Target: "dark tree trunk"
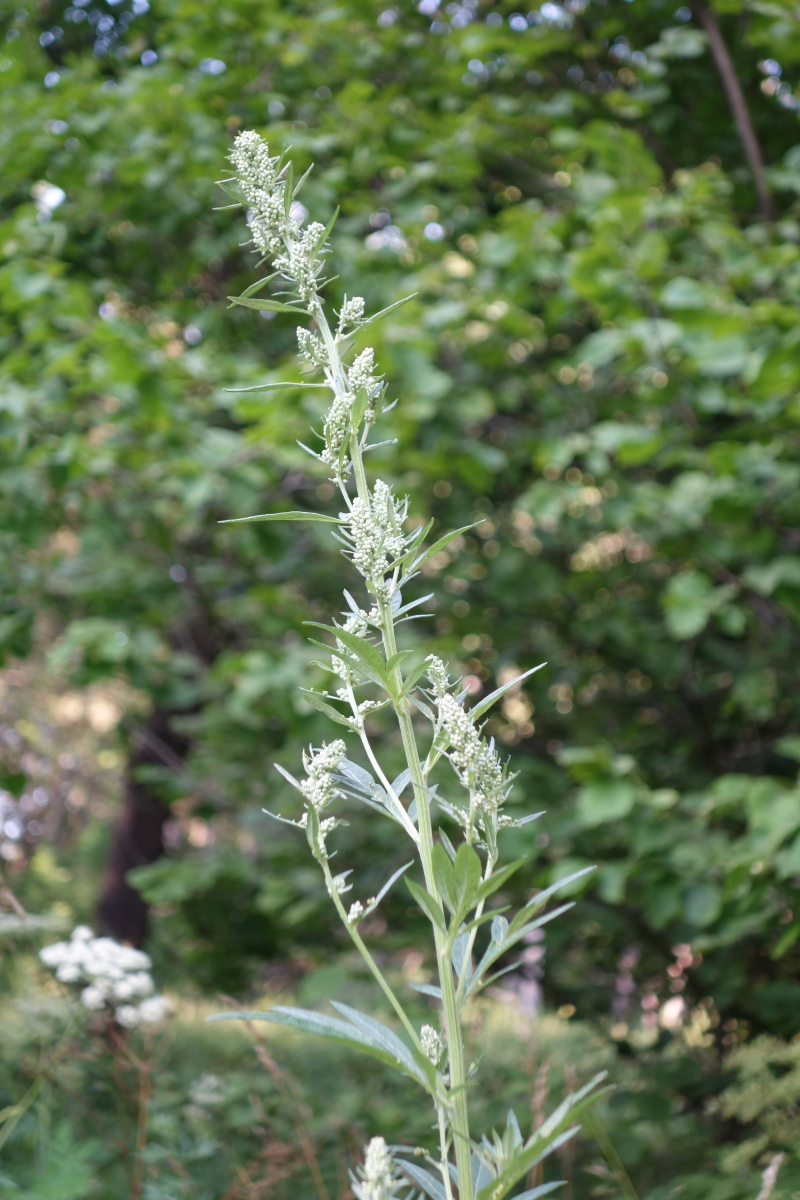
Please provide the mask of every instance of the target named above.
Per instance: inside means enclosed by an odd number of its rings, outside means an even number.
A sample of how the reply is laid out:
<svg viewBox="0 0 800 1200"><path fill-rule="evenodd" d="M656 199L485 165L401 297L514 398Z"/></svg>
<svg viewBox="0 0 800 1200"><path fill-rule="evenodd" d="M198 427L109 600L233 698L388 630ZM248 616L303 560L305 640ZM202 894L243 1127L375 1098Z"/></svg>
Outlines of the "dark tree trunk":
<svg viewBox="0 0 800 1200"><path fill-rule="evenodd" d="M153 711L146 724L135 736L134 748L129 760L125 780L123 809L115 828L107 865L103 890L97 911L98 922L112 937L135 946L141 945L146 936L148 906L142 897L126 880L126 872L134 867L151 864L161 856L164 850L163 831L170 810L151 785L136 779L137 767L149 764L174 768L181 766L188 747L188 740L170 729L170 718L175 714L158 708Z"/></svg>

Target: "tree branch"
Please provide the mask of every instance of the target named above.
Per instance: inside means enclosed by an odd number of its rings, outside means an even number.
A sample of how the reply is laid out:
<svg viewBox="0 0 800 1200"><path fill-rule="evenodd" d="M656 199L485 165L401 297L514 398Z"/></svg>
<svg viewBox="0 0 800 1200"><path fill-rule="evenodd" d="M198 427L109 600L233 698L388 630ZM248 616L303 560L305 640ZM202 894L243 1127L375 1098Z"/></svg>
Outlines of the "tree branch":
<svg viewBox="0 0 800 1200"><path fill-rule="evenodd" d="M731 110L753 178L758 198L759 214L765 221L773 217L773 205L771 193L767 182L763 158L743 92L726 44L712 11L699 0L692 0L691 7L695 17L707 33L711 50L728 99Z"/></svg>

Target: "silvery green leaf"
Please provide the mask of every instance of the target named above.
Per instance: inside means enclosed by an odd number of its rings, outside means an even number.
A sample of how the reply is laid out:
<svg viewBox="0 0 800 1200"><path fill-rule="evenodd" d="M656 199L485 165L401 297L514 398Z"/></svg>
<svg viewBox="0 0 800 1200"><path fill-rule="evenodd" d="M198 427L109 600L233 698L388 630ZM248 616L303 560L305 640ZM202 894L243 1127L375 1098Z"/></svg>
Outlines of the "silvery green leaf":
<svg viewBox="0 0 800 1200"><path fill-rule="evenodd" d="M411 860L395 872L381 889L375 899L375 903L374 908L378 905L393 885L396 880L402 876L409 867L413 865L413 860Z"/></svg>
<svg viewBox="0 0 800 1200"><path fill-rule="evenodd" d="M508 921L503 915L497 915L492 919L491 934L491 938L494 943L502 944L507 933L509 925Z"/></svg>
<svg viewBox="0 0 800 1200"><path fill-rule="evenodd" d="M371 793L375 790L377 786L373 777L369 771L345 758L340 761L338 772L366 792Z"/></svg>
<svg viewBox="0 0 800 1200"><path fill-rule="evenodd" d="M406 769L400 773L391 784L392 790L397 797L399 797L411 779L411 773L409 769Z"/></svg>
<svg viewBox="0 0 800 1200"><path fill-rule="evenodd" d="M521 818L517 822L517 826L522 827L527 824L538 819L543 815L545 815L545 809L537 813L527 815Z"/></svg>
<svg viewBox="0 0 800 1200"><path fill-rule="evenodd" d="M536 895L517 915L512 923L512 926L525 922L529 916L549 900L552 895L561 888L596 869L593 865L573 873L556 882Z"/></svg>
<svg viewBox="0 0 800 1200"><path fill-rule="evenodd" d="M436 927L445 933L446 927L443 912L438 902L412 880L406 879L406 884L415 901Z"/></svg>
<svg viewBox="0 0 800 1200"><path fill-rule="evenodd" d="M301 827L298 822L281 816L272 812L266 808L262 808L262 812L274 819L280 822L297 828Z"/></svg>
<svg viewBox="0 0 800 1200"><path fill-rule="evenodd" d="M530 669L504 684L482 700L470 710L469 715L473 721L478 719L501 697L511 688L538 671L547 664L543 663Z"/></svg>
<svg viewBox="0 0 800 1200"><path fill-rule="evenodd" d="M260 311L281 312L292 313L299 316L308 315L307 310L291 304L287 304L280 301L264 298L255 298L242 296L238 297L228 296L231 303L230 307L234 305L239 305Z"/></svg>
<svg viewBox="0 0 800 1200"><path fill-rule="evenodd" d="M330 705L317 693L311 689L299 688L301 694L305 695L311 705L326 716L331 720L353 731L353 721Z"/></svg>
<svg viewBox="0 0 800 1200"><path fill-rule="evenodd" d="M400 1061L394 1053L389 1051L378 1041L351 1023L313 1011L286 1006L275 1006L263 1011L215 1014L207 1019L213 1021L239 1019L269 1022L293 1027L305 1032L313 1033L333 1039L366 1053L384 1063L397 1069L427 1087L427 1082L405 1046L401 1044L410 1063L410 1070L406 1062Z"/></svg>
<svg viewBox="0 0 800 1200"><path fill-rule="evenodd" d="M387 314L403 305L418 294L415 292L390 305L369 317L365 318L358 322L358 327L363 328L372 323L380 319Z"/></svg>
<svg viewBox="0 0 800 1200"><path fill-rule="evenodd" d="M564 1185L565 1181L559 1180L544 1184L516 1195L512 1200L538 1200L551 1192L555 1189Z"/></svg>
<svg viewBox="0 0 800 1200"><path fill-rule="evenodd" d="M455 939L451 954L452 964L457 977L460 977L469 945L469 933L462 933Z"/></svg>
<svg viewBox="0 0 800 1200"><path fill-rule="evenodd" d="M408 696L407 698L414 707L434 725L435 725L436 721L435 715L429 706L414 696Z"/></svg>
<svg viewBox="0 0 800 1200"><path fill-rule="evenodd" d="M227 393L242 393L272 389L283 388L301 388L305 389L322 388L330 388L328 383L296 382L280 381L278 382L267 382L262 384L254 385L242 388L226 388L221 390Z"/></svg>
<svg viewBox="0 0 800 1200"><path fill-rule="evenodd" d="M273 766L295 789L302 793L302 789L300 783L281 765L275 762Z"/></svg>
<svg viewBox="0 0 800 1200"><path fill-rule="evenodd" d="M485 899L501 887L511 875L523 865L525 861L524 859L519 859L498 870L486 880L481 882L477 889L476 899L479 901Z"/></svg>
<svg viewBox="0 0 800 1200"><path fill-rule="evenodd" d="M317 622L305 622L310 626L322 629L336 637L346 648L355 659L363 672L370 680L391 691L390 682L387 677L386 662L377 648L367 640L340 628L327 626ZM324 647L337 656L349 662L335 647Z"/></svg>
<svg viewBox="0 0 800 1200"><path fill-rule="evenodd" d="M340 524L339 518L317 513L305 511L293 511L289 512L263 514L238 518L227 519L217 522L221 524L253 522L288 521L297 521L304 520Z"/></svg>
<svg viewBox="0 0 800 1200"><path fill-rule="evenodd" d="M246 298L255 294L263 288L267 284L277 277L280 272L273 272L272 274L257 281L247 287L241 294L241 298Z"/></svg>
<svg viewBox="0 0 800 1200"><path fill-rule="evenodd" d="M417 823L418 815L416 799L411 802L407 811L409 819L415 826Z"/></svg>
<svg viewBox="0 0 800 1200"><path fill-rule="evenodd" d="M438 539L435 543L416 558L406 574L400 582L401 588L412 574L416 573L423 564L448 545L458 536L475 527L480 522L474 522L466 526L452 531Z"/></svg>
<svg viewBox="0 0 800 1200"><path fill-rule="evenodd" d="M375 1019L341 1002L331 1001L332 1006L347 1019L350 1024L374 1045L379 1047L395 1057L406 1069L409 1074L422 1077L418 1067L407 1045L390 1029Z"/></svg>
<svg viewBox="0 0 800 1200"><path fill-rule="evenodd" d="M477 1192L476 1200L501 1200L510 1190L531 1168L578 1132L578 1124L564 1130L565 1124L574 1120L581 1110L604 1095L608 1089L596 1090L597 1086L606 1076L607 1072L601 1072L582 1088L566 1097L548 1118L531 1136L528 1141L513 1157L490 1185L484 1187Z"/></svg>
<svg viewBox="0 0 800 1200"><path fill-rule="evenodd" d="M403 1160L398 1162L398 1166L420 1187L431 1200L446 1200L446 1194L443 1184L429 1172L416 1163Z"/></svg>
<svg viewBox="0 0 800 1200"><path fill-rule="evenodd" d="M397 609L395 616L399 616L409 612L414 608L423 604L430 600L434 597L434 593L430 593L425 596L411 602Z"/></svg>
<svg viewBox="0 0 800 1200"><path fill-rule="evenodd" d="M442 998L441 988L436 986L422 983L411 983L410 986L415 990L423 994L431 996L439 1000L443 999Z"/></svg>
<svg viewBox="0 0 800 1200"><path fill-rule="evenodd" d="M438 832L440 842L444 848L451 860L454 861L456 856L456 851L452 843L446 833L441 828Z"/></svg>

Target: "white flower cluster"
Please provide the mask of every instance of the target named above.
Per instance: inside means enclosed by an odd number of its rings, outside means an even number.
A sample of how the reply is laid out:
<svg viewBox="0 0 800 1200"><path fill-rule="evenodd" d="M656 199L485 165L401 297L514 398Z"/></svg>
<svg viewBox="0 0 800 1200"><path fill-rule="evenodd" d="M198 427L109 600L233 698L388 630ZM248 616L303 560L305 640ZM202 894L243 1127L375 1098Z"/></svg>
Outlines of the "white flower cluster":
<svg viewBox="0 0 800 1200"><path fill-rule="evenodd" d="M165 996L156 994L150 973L151 961L148 955L108 937L94 937L92 930L86 926L79 926L73 932L70 940L49 945L40 950L40 960L53 971L60 982L85 984L81 992L81 1003L88 1009L96 1011L113 1007L117 1022L126 1027L159 1023L169 1012L171 1007Z"/></svg>
<svg viewBox="0 0 800 1200"><path fill-rule="evenodd" d="M363 297L353 297L349 299L345 297L339 316L338 332L340 335L345 331L346 327L359 321L363 318L365 307L365 301Z"/></svg>
<svg viewBox="0 0 800 1200"><path fill-rule="evenodd" d="M393 1200L399 1187L407 1186L407 1181L399 1175L390 1151L382 1137L373 1137L367 1147L364 1162L356 1177L352 1176L353 1190L359 1200Z"/></svg>
<svg viewBox="0 0 800 1200"><path fill-rule="evenodd" d="M348 371L348 383L350 391L355 395L364 387L369 394L379 381L374 374L374 357L375 353L373 347L368 347L356 357Z"/></svg>
<svg viewBox="0 0 800 1200"><path fill-rule="evenodd" d="M328 362L328 354L322 339L317 335L302 327L298 327L296 332L301 358L315 366L326 366Z"/></svg>
<svg viewBox="0 0 800 1200"><path fill-rule="evenodd" d="M285 208L282 183L278 178L279 157L270 158L268 145L253 131L245 131L236 138L230 157L236 171L245 200L251 210L251 227L254 241L263 254L276 255L283 249L282 226L285 219Z"/></svg>
<svg viewBox="0 0 800 1200"><path fill-rule="evenodd" d="M339 793L335 786L333 777L346 753L346 748L343 740L337 740L317 750L303 751L303 762L308 777L300 783L300 789L307 803L307 808L298 824L306 830L312 850L318 860L327 859L328 855L325 839L339 823L333 816L324 818L320 815ZM318 838L312 840L308 824L308 809L313 809L318 817Z"/></svg>
<svg viewBox="0 0 800 1200"><path fill-rule="evenodd" d="M358 496L353 502L350 517L349 531L352 544L352 561L375 595L382 590L383 579L393 561L404 553L406 545L406 538L402 531L401 526L407 514L407 498L398 503L387 484L378 479L369 502Z"/></svg>
<svg viewBox="0 0 800 1200"><path fill-rule="evenodd" d="M251 210L250 225L255 244L263 254L273 257L275 267L296 286L301 300L307 303L316 297L323 264L320 253L325 226L312 222L304 232L299 222L287 212L286 181L279 169L280 158L270 158L268 145L254 131L245 131L237 136L230 156L246 202Z"/></svg>
<svg viewBox="0 0 800 1200"><path fill-rule="evenodd" d="M429 665L426 672L429 681L434 695L437 699L441 699L450 689L451 683L448 670L443 661L434 655L430 655L427 660Z"/></svg>
<svg viewBox="0 0 800 1200"><path fill-rule="evenodd" d="M432 1062L434 1066L438 1066L444 1053L444 1044L441 1035L430 1025L424 1024L420 1031L420 1040L423 1051L428 1059Z"/></svg>
<svg viewBox="0 0 800 1200"><path fill-rule="evenodd" d="M349 463L343 461L342 449L349 437L351 430L351 412L355 396L350 391L340 395L336 395L325 419L323 430L323 435L325 444L319 455L320 460L333 469L337 480L346 473Z"/></svg>
<svg viewBox="0 0 800 1200"><path fill-rule="evenodd" d="M474 819L482 830L492 837L499 824L509 824L513 822L498 821L498 811L505 798L507 781L504 769L493 746L484 741L467 713L449 692L438 698L439 717L450 743L449 758L461 783L470 793L470 810L469 823Z"/></svg>
<svg viewBox="0 0 800 1200"><path fill-rule="evenodd" d="M308 802L319 814L338 794L333 777L346 753L346 745L340 738L318 750L303 751L303 763L307 777L301 784L301 791Z"/></svg>

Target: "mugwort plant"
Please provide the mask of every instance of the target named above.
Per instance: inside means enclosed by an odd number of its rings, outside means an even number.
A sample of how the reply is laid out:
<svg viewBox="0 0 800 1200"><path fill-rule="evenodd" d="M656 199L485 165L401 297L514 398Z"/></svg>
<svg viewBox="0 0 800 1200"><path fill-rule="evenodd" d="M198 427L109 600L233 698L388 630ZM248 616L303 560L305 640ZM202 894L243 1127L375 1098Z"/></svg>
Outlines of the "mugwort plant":
<svg viewBox="0 0 800 1200"><path fill-rule="evenodd" d="M571 1095L526 1139L512 1112L503 1131L477 1141L470 1127L469 1100L475 1068L466 1061L461 1019L465 1005L502 972L495 967L519 941L570 906L544 911L553 893L585 872L581 871L540 892L512 917L489 903L524 860L499 866L498 831L525 824L540 813L516 820L503 811L513 779L479 720L504 693L540 668L529 670L467 709L466 694L437 656L411 666L409 650L397 650L397 626L413 617L430 596L406 600L406 594L424 563L466 530L456 530L427 545L432 523L409 530L408 503L380 478L369 484L364 461L373 424L383 409L387 385L377 370L372 347L352 357L354 337L398 305L367 317L363 297L346 297L332 325L321 297L329 240L337 215L326 225L299 221L292 163L276 156L254 131L238 135L230 156L236 175L220 182L237 206L245 205L255 250L275 269L231 301L255 310L298 314L312 323L297 330L300 357L308 373L322 376L319 382L271 385L326 388L333 395L318 449L307 451L327 468L342 497L339 516L296 511L239 518L246 521L309 520L328 522L362 582L367 599L363 607L345 590L345 619L317 627L329 640L312 642L330 656L331 692L302 691L306 698L358 744L369 769L351 760L344 736L305 751L301 781L278 767L299 794L303 809L297 820L277 816L304 832L341 922L397 1017L401 1032L343 1003L332 1003L336 1017L283 1005L241 1016L288 1025L345 1043L402 1072L428 1094L435 1112L439 1149L429 1156L373 1137L352 1185L360 1200L380 1200L420 1194L438 1200L503 1200L533 1167L576 1133L575 1117L598 1096L599 1076ZM415 986L439 1005L442 1026L415 1026L367 945L359 928L400 877L431 924L439 984ZM340 822L335 805L343 797L353 798L403 829L414 855L375 896L345 901L353 887L352 870L334 874L329 843ZM407 765L392 781L379 763L364 718L385 709L398 725ZM440 761L452 767L453 796L431 780ZM518 1200L534 1200L559 1184L550 1182L519 1194ZM443 817L459 831L458 846L434 820ZM267 299L257 294L275 280L281 289ZM421 880L405 874L415 863L421 867Z"/></svg>

